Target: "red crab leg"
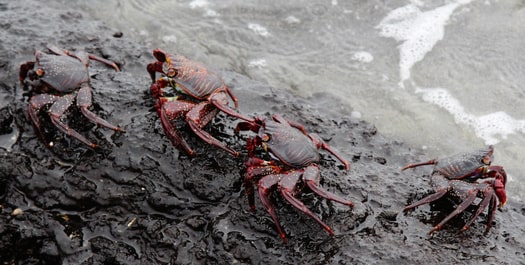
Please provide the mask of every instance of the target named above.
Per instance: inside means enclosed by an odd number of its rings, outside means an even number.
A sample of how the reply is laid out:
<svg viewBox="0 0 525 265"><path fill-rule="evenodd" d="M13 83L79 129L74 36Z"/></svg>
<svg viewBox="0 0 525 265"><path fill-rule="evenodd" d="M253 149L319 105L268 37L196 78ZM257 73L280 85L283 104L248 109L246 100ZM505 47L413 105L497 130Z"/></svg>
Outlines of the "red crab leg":
<svg viewBox="0 0 525 265"><path fill-rule="evenodd" d="M48 46L50 47L47 47L49 51L58 55L67 55L75 58L79 60L85 64L87 67L89 64L89 59L101 62L113 68L117 71L120 71L119 67L113 62L109 60L99 57L95 55L83 52L79 52L78 54L71 53L70 51L53 46Z"/></svg>
<svg viewBox="0 0 525 265"><path fill-rule="evenodd" d="M162 61L156 61L147 65L147 70L150 75L151 79L152 79L152 83L155 83L156 79L156 73L158 72L164 74L163 67L164 62Z"/></svg>
<svg viewBox="0 0 525 265"><path fill-rule="evenodd" d="M260 146L262 141L260 138L251 137L246 140L247 155L251 158L254 158L255 154L255 150L257 146Z"/></svg>
<svg viewBox="0 0 525 265"><path fill-rule="evenodd" d="M234 103L235 109L238 109L238 100L237 98L233 93L228 87L225 87L225 90Z"/></svg>
<svg viewBox="0 0 525 265"><path fill-rule="evenodd" d="M92 54L88 54L89 58L89 59L97 61L105 64L115 69L116 72L120 71L120 69L116 63L114 62Z"/></svg>
<svg viewBox="0 0 525 265"><path fill-rule="evenodd" d="M502 183L505 187L507 180L507 176L505 171L503 167L501 166L490 166L489 165L487 174L483 175L482 178L490 178L501 179L499 180L503 182Z"/></svg>
<svg viewBox="0 0 525 265"><path fill-rule="evenodd" d="M275 174L280 172L280 168L275 165L273 161L267 161L254 157L250 157L246 163L247 170L244 176L244 182L246 194L248 198L249 205L252 212L255 212L254 191L254 179L257 179L259 177L271 174Z"/></svg>
<svg viewBox="0 0 525 265"><path fill-rule="evenodd" d="M256 123L248 122L239 122L236 127L235 130L235 132L244 131L251 131L255 133L259 133L258 132L261 127L261 125Z"/></svg>
<svg viewBox="0 0 525 265"><path fill-rule="evenodd" d="M244 181L245 191L248 198L249 205L252 212L256 212L255 211L254 188L254 179L258 176L264 176L264 172L266 169L266 167L248 167L244 176Z"/></svg>
<svg viewBox="0 0 525 265"><path fill-rule="evenodd" d="M437 163L437 160L434 159L426 162L425 162L413 164L409 164L402 168L401 170L403 171L410 168L413 168L426 165L433 165Z"/></svg>
<svg viewBox="0 0 525 265"><path fill-rule="evenodd" d="M28 61L20 66L19 76L19 80L22 85L24 81L27 76L28 72L34 68L35 61Z"/></svg>
<svg viewBox="0 0 525 265"><path fill-rule="evenodd" d="M320 173L319 169L317 165L310 165L304 170L303 177L307 185L312 191L320 196L325 198L348 206L353 207L353 203L338 196L322 188L319 183L320 179Z"/></svg>
<svg viewBox="0 0 525 265"><path fill-rule="evenodd" d="M444 196L449 190L447 189L442 189L418 201L407 206L403 209L403 211L407 211L411 209L419 206L425 204L435 201Z"/></svg>
<svg viewBox="0 0 525 265"><path fill-rule="evenodd" d="M280 174L271 174L263 177L258 183L258 191L261 202L263 206L269 214L273 220L277 228L280 237L285 244L286 242L286 236L279 222L277 215L275 211L275 207L271 201L269 197L271 188L277 184L280 178Z"/></svg>
<svg viewBox="0 0 525 265"><path fill-rule="evenodd" d="M487 221L485 233L486 234L488 233L492 225L497 207L497 201L496 196L492 196L490 203L488 212L489 212L488 216L487 217Z"/></svg>
<svg viewBox="0 0 525 265"><path fill-rule="evenodd" d="M236 111L232 109L228 106L228 100L224 92L218 92L220 93L215 93L210 96L209 100L212 104L223 112L233 117L244 120L249 122L253 122L255 121L251 118L247 117ZM237 107L237 100L234 96L234 101L236 109ZM230 94L231 98L232 94ZM232 92L227 92L230 93Z"/></svg>
<svg viewBox="0 0 525 265"><path fill-rule="evenodd" d="M337 152L331 147L318 135L314 133L307 135L314 143L319 150L321 148L329 152L342 162L345 167L346 170L350 170L350 166L348 161L345 159Z"/></svg>
<svg viewBox="0 0 525 265"><path fill-rule="evenodd" d="M419 206L425 204L435 201L444 196L447 192L451 190L451 188L449 184L449 180L444 176L440 174L436 174L431 176L431 184L436 192L425 197L420 200L409 205L404 208L403 211L407 211L408 210Z"/></svg>
<svg viewBox="0 0 525 265"><path fill-rule="evenodd" d="M280 122L278 123L286 124L286 123L295 128L298 129L304 134L308 136L309 134L303 125L297 122L290 120L286 119L282 116L279 114L275 114L271 116L274 120Z"/></svg>
<svg viewBox="0 0 525 265"><path fill-rule="evenodd" d="M64 112L71 106L74 100L75 94L68 94L57 99L49 109L48 112L53 123L58 129L67 135L71 136L75 138L94 149L96 145L64 123L63 124L62 117L64 116Z"/></svg>
<svg viewBox="0 0 525 265"><path fill-rule="evenodd" d="M169 81L166 78L162 77L155 82L151 84L150 88L150 92L155 100L163 96L163 91L161 90L169 85Z"/></svg>
<svg viewBox="0 0 525 265"><path fill-rule="evenodd" d="M307 215L313 219L326 230L329 234L333 236L334 234L331 228L305 206L301 201L294 197L296 190L296 186L302 172L300 171L294 171L281 175L282 177L278 184L279 184L279 190L284 198L293 206Z"/></svg>
<svg viewBox="0 0 525 265"><path fill-rule="evenodd" d="M40 122L38 115L38 114L42 107L46 106L46 105L54 103L58 98L57 96L46 94L38 94L40 95L36 95L31 98L28 107L28 111L29 117L37 133L42 140L44 140L43 137L44 136L41 131L41 127Z"/></svg>
<svg viewBox="0 0 525 265"><path fill-rule="evenodd" d="M485 188L482 192L483 194L482 198L483 197L482 201L479 203L478 208L476 212L467 223L463 226L462 231L466 231L474 221L483 211L489 204L495 195L495 193L491 186L490 186L485 183L481 183L480 186L484 184Z"/></svg>
<svg viewBox="0 0 525 265"><path fill-rule="evenodd" d="M189 156L194 156L195 152L189 145L180 135L177 129L173 123L176 120L186 116L187 112L192 109L195 105L193 102L178 100L169 101L165 98L160 98L157 102L158 105L160 105L159 110L159 114L161 122L165 132L170 140L174 146L182 148Z"/></svg>
<svg viewBox="0 0 525 265"><path fill-rule="evenodd" d="M116 131L124 132L124 130L118 127L111 124L105 120L99 117L88 109L88 108L92 106L92 94L91 89L86 83L77 93L77 105L81 110L84 116L94 123Z"/></svg>
<svg viewBox="0 0 525 265"><path fill-rule="evenodd" d="M220 148L237 157L239 154L238 152L230 148L212 136L207 132L202 129L205 125L209 123L213 117L217 114L219 110L212 105L207 102L201 102L189 111L186 116L186 120L189 125L195 134L200 137L203 141Z"/></svg>
<svg viewBox="0 0 525 265"><path fill-rule="evenodd" d="M435 232L441 229L443 225L451 219L458 214L462 212L471 205L474 200L476 199L478 190L477 189L470 190L467 195L467 196L461 204L457 206L457 208L444 219L429 232L429 235L431 235Z"/></svg>

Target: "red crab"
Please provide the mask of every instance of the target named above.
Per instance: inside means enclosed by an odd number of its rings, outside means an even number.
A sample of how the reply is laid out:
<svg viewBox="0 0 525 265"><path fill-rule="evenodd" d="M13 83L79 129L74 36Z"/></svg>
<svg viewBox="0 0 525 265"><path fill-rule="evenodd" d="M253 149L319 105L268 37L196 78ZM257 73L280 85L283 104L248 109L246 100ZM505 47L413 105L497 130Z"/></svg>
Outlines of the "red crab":
<svg viewBox="0 0 525 265"><path fill-rule="evenodd" d="M481 198L477 211L463 227L462 231L466 231L474 221L484 210L488 205L489 209L489 213L487 217L486 232L490 230L496 209L498 199L500 209L506 202L506 195L505 188L507 177L503 167L499 166L491 166L494 149L492 145L487 148L469 153L463 153L453 156L441 159L436 159L421 163L407 165L401 169L404 170L425 165L434 165L433 171L431 172L430 183L435 192L420 200L405 207L404 211L414 208L421 205L435 201L447 194L458 198L462 201L452 213L451 213L429 232L430 235L442 228L445 223L458 214L462 212L476 200L477 196ZM481 179L487 179L481 182L477 181Z"/></svg>
<svg viewBox="0 0 525 265"><path fill-rule="evenodd" d="M88 68L90 60L95 60L110 66L119 72L119 67L113 62L88 53L82 52L74 54L66 50L51 46L47 48L49 53L38 51L35 52L36 61L28 61L20 66L19 79L22 84L27 80L33 90L40 93L30 98L28 109L29 117L38 135L43 139L42 127L38 115L41 109L48 105L52 105L47 110L52 122L60 131L77 139L92 148L96 148L96 145L64 123L63 119L68 108L75 102L85 117L94 123L108 128L117 131L123 132L124 130L111 124L98 116L89 110L92 104L92 91L89 85L89 77Z"/></svg>
<svg viewBox="0 0 525 265"><path fill-rule="evenodd" d="M239 113L228 106L229 97L234 103L236 109L238 106L237 99L218 74L208 69L200 63L189 60L183 56L167 53L159 49L154 49L153 54L157 61L148 64L147 68L152 80L150 90L156 101L156 108L161 120L163 128L174 146L181 148L188 154L192 156L196 153L181 136L173 121L184 118L194 133L207 143L221 148L234 156L239 156L238 152L232 149L202 129L221 111L231 116L248 121L253 120ZM168 86L176 90L176 97L164 97L162 89ZM155 76L157 72L164 75L157 80Z"/></svg>
<svg viewBox="0 0 525 265"><path fill-rule="evenodd" d="M236 131L245 131L249 130L258 134L254 137L248 138L247 145L249 159L246 163L247 168L244 178L246 192L251 210L255 212L254 193L254 182L257 182L257 190L263 205L275 223L281 239L286 243L286 237L275 212L274 206L269 197L272 189L276 187L283 197L293 206L318 222L329 234L333 235L333 230L307 208L302 202L295 197L300 191L299 183L304 182L315 193L327 199L352 207L353 203L327 191L320 187L320 171L317 164L320 158L319 149L327 150L343 163L346 170L350 168L349 163L343 158L316 134L309 134L301 124L287 120L279 115L273 115L272 119L262 118L257 118L252 122L240 122L237 126ZM255 157L255 151L256 147L262 147L272 158L268 161Z"/></svg>

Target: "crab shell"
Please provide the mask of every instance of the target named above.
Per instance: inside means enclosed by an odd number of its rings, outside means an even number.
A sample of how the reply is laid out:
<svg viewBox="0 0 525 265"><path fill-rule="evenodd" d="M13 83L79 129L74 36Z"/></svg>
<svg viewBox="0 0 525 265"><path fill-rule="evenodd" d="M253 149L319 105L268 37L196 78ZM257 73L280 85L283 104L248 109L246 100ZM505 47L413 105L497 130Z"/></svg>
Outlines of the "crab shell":
<svg viewBox="0 0 525 265"><path fill-rule="evenodd" d="M302 133L301 131L291 127L288 123L281 123L271 120L266 120L260 129L258 135L262 140L264 149L272 154L285 164L294 168L299 168L304 167L313 163L317 163L320 159L318 149L310 138Z"/></svg>
<svg viewBox="0 0 525 265"><path fill-rule="evenodd" d="M43 82L52 88L59 92L70 92L78 88L80 84L85 83L89 81L89 75L87 67L82 62L75 58L68 56L61 56L53 55L37 51L36 54L37 68L36 72L39 77L39 80Z"/></svg>

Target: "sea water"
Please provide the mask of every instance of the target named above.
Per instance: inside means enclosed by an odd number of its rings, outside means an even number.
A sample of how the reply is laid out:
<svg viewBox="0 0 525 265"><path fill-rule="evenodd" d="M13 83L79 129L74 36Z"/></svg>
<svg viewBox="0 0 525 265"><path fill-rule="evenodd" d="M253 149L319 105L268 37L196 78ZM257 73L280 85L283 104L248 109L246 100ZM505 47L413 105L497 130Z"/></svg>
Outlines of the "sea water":
<svg viewBox="0 0 525 265"><path fill-rule="evenodd" d="M380 132L426 151L429 159L480 148L489 144L495 145L495 164L504 166L510 178L507 189L510 197L521 200L525 197L525 9L525 2L518 0L465 0L425 1L421 0L363 1L320 0L306 1L185 0L113 1L97 0L75 4L112 26L135 38L144 40L153 46L180 53L218 69L231 70L268 83L276 89L290 91L298 96L307 97L319 92L329 92L339 97L353 109L353 114L376 125Z"/></svg>

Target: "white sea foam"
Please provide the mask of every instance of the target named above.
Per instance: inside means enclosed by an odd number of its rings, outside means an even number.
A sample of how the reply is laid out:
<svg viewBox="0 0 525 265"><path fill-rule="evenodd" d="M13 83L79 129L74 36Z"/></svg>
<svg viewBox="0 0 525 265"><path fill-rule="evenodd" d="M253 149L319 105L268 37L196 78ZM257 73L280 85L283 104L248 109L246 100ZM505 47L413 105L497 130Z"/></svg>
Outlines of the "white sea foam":
<svg viewBox="0 0 525 265"><path fill-rule="evenodd" d="M164 42L168 42L175 43L177 42L177 37L174 35L166 35L162 37L162 39Z"/></svg>
<svg viewBox="0 0 525 265"><path fill-rule="evenodd" d="M264 27L258 24L254 23L249 23L248 26L248 28L255 32L257 34L265 37L269 35L269 34L268 30Z"/></svg>
<svg viewBox="0 0 525 265"><path fill-rule="evenodd" d="M204 12L203 16L206 17L218 17L221 15L216 11L214 10L209 8L210 4L207 0L194 0L189 3L189 7L192 9L204 9L205 12Z"/></svg>
<svg viewBox="0 0 525 265"><path fill-rule="evenodd" d="M206 9L205 16L208 17L218 17L219 15L219 13L214 10L210 9Z"/></svg>
<svg viewBox="0 0 525 265"><path fill-rule="evenodd" d="M410 79L410 71L414 64L424 59L425 55L432 50L435 44L443 39L446 24L450 17L457 7L471 2L471 0L459 0L431 10L423 12L418 7L419 3L413 3L396 9L392 11L376 26L380 31L381 36L393 38L401 43L398 47L400 51L400 60L399 64L400 70L400 85L403 86L403 81Z"/></svg>
<svg viewBox="0 0 525 265"><path fill-rule="evenodd" d="M292 15L288 16L285 20L288 24L297 24L301 23L301 20L298 18Z"/></svg>
<svg viewBox="0 0 525 265"><path fill-rule="evenodd" d="M189 3L190 8L194 9L196 8L200 8L207 7L209 4L210 3L206 0L193 0L193 1Z"/></svg>
<svg viewBox="0 0 525 265"><path fill-rule="evenodd" d="M354 60L366 63L368 63L372 62L374 58L373 55L368 52L364 51L360 51L354 53L351 58Z"/></svg>
<svg viewBox="0 0 525 265"><path fill-rule="evenodd" d="M453 115L456 123L461 124L465 124L473 128L477 136L484 140L488 144L495 144L507 138L511 134L520 133L525 133L525 120L519 120L515 119L503 111L499 111L483 115L477 116L467 112L461 104L460 101L453 97L448 90L441 88L417 88L416 93L421 94L424 101L434 104L444 109Z"/></svg>
<svg viewBox="0 0 525 265"><path fill-rule="evenodd" d="M266 59L255 59L257 60L253 60L248 63L248 67L255 68L259 68L259 69L263 68L267 66L267 62Z"/></svg>

